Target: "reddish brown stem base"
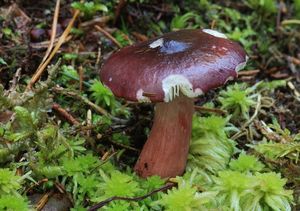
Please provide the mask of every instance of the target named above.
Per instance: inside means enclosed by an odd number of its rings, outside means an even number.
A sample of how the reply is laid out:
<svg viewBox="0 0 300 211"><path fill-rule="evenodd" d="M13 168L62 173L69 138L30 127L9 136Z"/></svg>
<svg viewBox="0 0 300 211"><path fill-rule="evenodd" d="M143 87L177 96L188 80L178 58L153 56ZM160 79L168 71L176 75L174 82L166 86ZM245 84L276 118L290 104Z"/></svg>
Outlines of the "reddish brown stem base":
<svg viewBox="0 0 300 211"><path fill-rule="evenodd" d="M175 98L171 103L158 103L156 106L154 121L153 126L147 141L144 146L139 158L134 168L137 174L142 177L146 177L154 175L158 175L163 178L174 177L183 174L186 164L191 134L192 118L194 110L193 100L185 96L181 96Z"/></svg>

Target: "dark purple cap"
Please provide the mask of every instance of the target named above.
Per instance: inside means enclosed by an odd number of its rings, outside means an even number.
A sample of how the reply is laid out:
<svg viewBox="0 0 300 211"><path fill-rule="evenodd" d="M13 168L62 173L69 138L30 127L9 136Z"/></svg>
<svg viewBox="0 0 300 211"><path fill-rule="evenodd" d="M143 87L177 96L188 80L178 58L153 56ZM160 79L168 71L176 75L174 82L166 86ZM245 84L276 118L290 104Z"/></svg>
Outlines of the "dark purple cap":
<svg viewBox="0 0 300 211"><path fill-rule="evenodd" d="M241 69L245 66L247 58L245 51L238 43L228 40L225 35L216 31L207 29L201 30L184 30L168 33L156 38L121 49L110 57L103 66L100 72L100 77L103 84L110 88L114 95L131 101L148 102L168 102L178 96L180 92L189 97L196 97L214 88L216 88L237 77L237 71Z"/></svg>

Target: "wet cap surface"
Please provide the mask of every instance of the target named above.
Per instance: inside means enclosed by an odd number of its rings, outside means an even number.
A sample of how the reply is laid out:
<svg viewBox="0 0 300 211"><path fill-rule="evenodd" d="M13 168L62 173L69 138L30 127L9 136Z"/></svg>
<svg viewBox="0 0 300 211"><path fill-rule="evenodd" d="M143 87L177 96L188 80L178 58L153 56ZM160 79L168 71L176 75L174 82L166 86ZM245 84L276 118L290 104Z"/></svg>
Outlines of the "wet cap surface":
<svg viewBox="0 0 300 211"><path fill-rule="evenodd" d="M212 89L224 85L227 81L237 77L237 71L243 68L246 62L246 54L242 47L235 42L228 40L224 34L211 30L180 30L182 31L171 32L145 42L126 47L113 54L105 63L100 72L100 76L101 80L107 87L111 89L115 96L123 98L130 101L149 102L168 102L174 99L180 92L189 97L196 97Z"/></svg>

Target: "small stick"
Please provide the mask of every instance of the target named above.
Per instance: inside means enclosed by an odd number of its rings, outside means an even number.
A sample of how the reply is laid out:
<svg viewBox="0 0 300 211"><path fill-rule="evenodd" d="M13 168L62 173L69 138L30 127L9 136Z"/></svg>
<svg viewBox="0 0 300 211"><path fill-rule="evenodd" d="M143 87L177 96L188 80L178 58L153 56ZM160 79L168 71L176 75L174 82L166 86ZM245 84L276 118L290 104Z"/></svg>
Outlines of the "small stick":
<svg viewBox="0 0 300 211"><path fill-rule="evenodd" d="M59 115L63 117L65 120L66 118L66 121L73 125L77 125L80 124L79 121L78 121L67 111L58 104L56 103L55 102L52 106L52 109L59 113Z"/></svg>
<svg viewBox="0 0 300 211"><path fill-rule="evenodd" d="M101 52L101 47L98 48L98 49L96 63L95 61L95 65L99 65L102 53Z"/></svg>
<svg viewBox="0 0 300 211"><path fill-rule="evenodd" d="M287 84L290 89L294 91L294 94L297 96L295 97L300 97L300 93L296 88L294 84L293 84L290 80Z"/></svg>
<svg viewBox="0 0 300 211"><path fill-rule="evenodd" d="M238 80L243 81L249 81L253 80L254 77L252 76L243 76L238 78L240 79Z"/></svg>
<svg viewBox="0 0 300 211"><path fill-rule="evenodd" d="M109 152L107 152L109 151L105 152L103 156L101 157L101 161L105 161L109 156Z"/></svg>
<svg viewBox="0 0 300 211"><path fill-rule="evenodd" d="M290 75L287 73L277 73L279 72L272 74L270 76L276 79L285 79L289 77Z"/></svg>
<svg viewBox="0 0 300 211"><path fill-rule="evenodd" d="M103 34L115 44L118 48L122 48L122 46L112 35L102 28L100 26L96 25L94 27Z"/></svg>
<svg viewBox="0 0 300 211"><path fill-rule="evenodd" d="M40 180L36 183L35 183L27 188L24 192L25 193L27 193L32 189L39 186L40 185L46 182L48 182L48 178L45 178Z"/></svg>
<svg viewBox="0 0 300 211"><path fill-rule="evenodd" d="M137 32L132 32L132 35L137 39L142 42L145 41L149 40L148 39L148 37L147 36Z"/></svg>
<svg viewBox="0 0 300 211"><path fill-rule="evenodd" d="M258 69L254 69L256 70L250 70L240 71L238 72L238 76L248 76L255 75L261 71Z"/></svg>
<svg viewBox="0 0 300 211"><path fill-rule="evenodd" d="M137 149L133 147L114 141L110 140L107 141L114 145L125 149L131 151L138 153L140 153L140 150Z"/></svg>
<svg viewBox="0 0 300 211"><path fill-rule="evenodd" d="M54 191L52 190L44 194L41 198L37 203L36 206L36 210L38 211L42 210L48 201L51 196L53 195Z"/></svg>
<svg viewBox="0 0 300 211"><path fill-rule="evenodd" d="M9 89L9 92L15 91L17 87L17 84L20 79L21 75L21 70L23 69L19 68L18 68L12 80L10 81L11 85Z"/></svg>
<svg viewBox="0 0 300 211"><path fill-rule="evenodd" d="M228 113L227 112L223 110L219 109L211 108L204 107L195 105L194 107L196 111L203 112L210 112L215 113L220 115L224 115Z"/></svg>
<svg viewBox="0 0 300 211"><path fill-rule="evenodd" d="M68 191L66 191L64 186L60 183L58 182L53 183L55 184L55 186L60 193L65 193ZM71 199L70 201L72 201Z"/></svg>
<svg viewBox="0 0 300 211"><path fill-rule="evenodd" d="M100 16L102 17L97 17L89 21L86 21L79 24L80 29L81 28L84 28L92 26L96 24L98 25L102 25L101 26L106 24L111 18L110 16Z"/></svg>
<svg viewBox="0 0 300 211"><path fill-rule="evenodd" d="M48 57L36 71L34 75L32 77L26 89L27 91L31 89L32 87L40 77L44 71L46 67L54 56L61 46L65 41L67 37L70 32L73 25L80 12L79 10L75 10L75 12L72 18L67 27L63 33L60 37L56 45Z"/></svg>
<svg viewBox="0 0 300 211"><path fill-rule="evenodd" d="M46 60L50 53L54 45L54 43L56 35L57 25L59 13L60 5L60 0L57 0L56 3L56 4L53 20L51 32L50 42L46 52L39 67L40 67L45 60Z"/></svg>
<svg viewBox="0 0 300 211"><path fill-rule="evenodd" d="M126 197L122 197L116 196L112 197L100 202L97 204L89 208L88 211L93 211L97 210L102 207L104 206L112 201L117 200L134 201L139 201L143 200L148 197L156 193L163 191L165 191L172 188L177 184L174 183L170 183L165 185L160 188L156 189L145 195L137 197L130 198Z"/></svg>
<svg viewBox="0 0 300 211"><path fill-rule="evenodd" d="M48 44L49 46L50 41L46 40L48 41L44 41L36 43L31 43L29 44L31 48L36 49L40 49L47 48ZM68 35L64 41L64 43L69 41L72 37L70 34L69 37ZM54 43L56 45L59 39L60 38L55 38Z"/></svg>
<svg viewBox="0 0 300 211"><path fill-rule="evenodd" d="M52 90L57 93L63 94L68 96L73 97L83 102L88 105L92 108L97 112L101 114L106 116L109 115L106 110L95 104L86 98L75 92L71 91L64 90L63 88L59 87L53 87Z"/></svg>
<svg viewBox="0 0 300 211"><path fill-rule="evenodd" d="M83 88L83 73L84 75L83 70L83 68L80 64L79 69L79 91L81 92Z"/></svg>

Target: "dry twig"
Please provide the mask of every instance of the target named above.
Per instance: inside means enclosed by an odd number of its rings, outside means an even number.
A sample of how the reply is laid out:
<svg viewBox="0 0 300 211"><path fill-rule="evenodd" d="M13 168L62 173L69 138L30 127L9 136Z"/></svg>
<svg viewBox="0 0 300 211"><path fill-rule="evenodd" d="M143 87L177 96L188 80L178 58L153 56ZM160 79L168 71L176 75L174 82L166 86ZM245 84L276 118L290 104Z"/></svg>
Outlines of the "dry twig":
<svg viewBox="0 0 300 211"><path fill-rule="evenodd" d="M99 31L114 43L118 48L122 48L122 46L112 35L102 28L100 26L96 25L95 24L95 28Z"/></svg>
<svg viewBox="0 0 300 211"><path fill-rule="evenodd" d="M73 125L77 125L80 124L79 121L78 121L67 111L58 104L56 103L55 102L52 106L52 109L57 112L58 112L60 116L62 116L65 120L66 118L66 121Z"/></svg>
<svg viewBox="0 0 300 211"><path fill-rule="evenodd" d="M88 99L82 96L78 93L71 91L66 90L60 87L53 87L52 89L54 92L69 96L79 100L90 106L90 107L98 113L99 113L106 116L108 115L107 111L99 106L92 102Z"/></svg>
<svg viewBox="0 0 300 211"><path fill-rule="evenodd" d="M46 52L42 60L42 62L39 66L39 68L38 66L39 69L42 64L48 57L54 45L54 41L55 41L57 25L59 13L60 5L60 0L57 0L56 3L56 4L53 20L51 32L50 42Z"/></svg>
<svg viewBox="0 0 300 211"><path fill-rule="evenodd" d="M74 23L80 12L79 10L75 10L75 12L71 20L63 33L60 37L56 45L48 57L37 70L33 76L32 77L27 87L27 90L30 90L35 83L40 77L44 71L46 67L54 56L61 46L65 41Z"/></svg>
<svg viewBox="0 0 300 211"><path fill-rule="evenodd" d="M37 211L38 211L42 210L48 201L51 196L53 195L54 191L52 190L48 192L43 195L36 205L36 207L35 207Z"/></svg>
<svg viewBox="0 0 300 211"><path fill-rule="evenodd" d="M139 41L141 42L149 40L148 39L148 37L147 36L142 34L138 32L132 32L131 34Z"/></svg>
<svg viewBox="0 0 300 211"><path fill-rule="evenodd" d="M177 184L173 183L170 183L165 185L160 188L154 190L147 194L143 196L135 197L131 198L127 197L123 197L115 196L107 199L89 208L88 211L93 211L97 210L102 207L111 202L112 201L117 200L134 201L139 201L143 200L148 197L156 193L160 192L165 191L172 188Z"/></svg>
<svg viewBox="0 0 300 211"><path fill-rule="evenodd" d="M254 69L256 70L251 70L239 71L238 74L239 78L241 76L251 76L255 75L261 71L258 69Z"/></svg>
<svg viewBox="0 0 300 211"><path fill-rule="evenodd" d="M195 105L194 107L196 111L203 112L208 112L215 113L220 115L224 115L228 113L227 112L223 110L219 109L211 108L204 107Z"/></svg>

